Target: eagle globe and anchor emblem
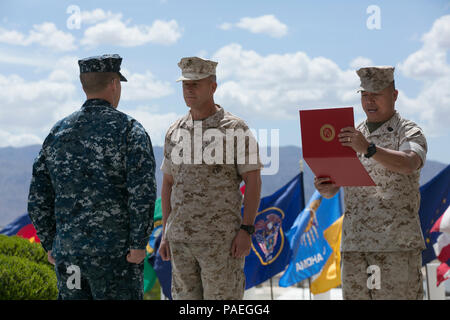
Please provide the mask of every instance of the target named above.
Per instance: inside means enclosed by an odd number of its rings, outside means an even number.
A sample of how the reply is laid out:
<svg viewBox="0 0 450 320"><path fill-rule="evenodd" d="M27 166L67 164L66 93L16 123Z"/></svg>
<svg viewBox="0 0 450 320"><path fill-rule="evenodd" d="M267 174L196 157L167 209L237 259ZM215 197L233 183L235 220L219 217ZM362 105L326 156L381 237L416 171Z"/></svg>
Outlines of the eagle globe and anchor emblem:
<svg viewBox="0 0 450 320"><path fill-rule="evenodd" d="M335 137L336 134L335 129L332 125L328 124L324 124L320 129L320 136L324 141L328 142L332 141Z"/></svg>

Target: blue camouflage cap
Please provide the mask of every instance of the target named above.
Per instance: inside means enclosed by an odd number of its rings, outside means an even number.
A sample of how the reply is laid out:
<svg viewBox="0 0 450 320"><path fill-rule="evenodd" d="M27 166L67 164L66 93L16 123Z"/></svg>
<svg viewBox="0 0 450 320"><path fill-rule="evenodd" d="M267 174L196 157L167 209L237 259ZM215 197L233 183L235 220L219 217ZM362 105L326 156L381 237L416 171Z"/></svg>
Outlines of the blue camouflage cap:
<svg viewBox="0 0 450 320"><path fill-rule="evenodd" d="M99 72L113 72L118 73L119 77L120 77L120 81L128 81L120 72L120 66L122 61L122 57L117 54L105 54L101 56L95 56L82 59L78 61L80 69L80 73Z"/></svg>

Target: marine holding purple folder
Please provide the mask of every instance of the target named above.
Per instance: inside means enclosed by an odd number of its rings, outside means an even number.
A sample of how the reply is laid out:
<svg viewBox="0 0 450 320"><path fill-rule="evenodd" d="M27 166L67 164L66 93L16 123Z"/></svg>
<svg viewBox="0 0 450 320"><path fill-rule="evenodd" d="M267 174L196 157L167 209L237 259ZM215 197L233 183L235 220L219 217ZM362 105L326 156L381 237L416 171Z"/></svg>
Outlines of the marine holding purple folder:
<svg viewBox="0 0 450 320"><path fill-rule="evenodd" d="M427 144L422 129L413 122L402 118L395 108L398 92L395 88L393 66L360 68L357 73L361 81L361 103L367 118L355 128L351 127L343 128L338 136L342 145L354 149L362 163L376 184L374 187L344 187L346 209L343 223L341 251L342 261L342 286L344 299L423 299L421 264L421 252L425 247L418 214L420 203L419 181L421 169L426 160ZM338 192L339 187L330 183L330 178L315 178L314 183L317 190L326 198L331 198Z"/></svg>

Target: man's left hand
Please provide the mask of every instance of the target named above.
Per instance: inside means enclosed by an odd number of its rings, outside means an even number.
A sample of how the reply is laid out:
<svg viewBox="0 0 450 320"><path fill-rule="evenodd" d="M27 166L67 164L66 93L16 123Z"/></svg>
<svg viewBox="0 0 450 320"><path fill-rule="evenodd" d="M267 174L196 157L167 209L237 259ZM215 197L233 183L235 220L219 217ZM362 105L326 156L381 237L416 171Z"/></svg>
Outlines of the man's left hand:
<svg viewBox="0 0 450 320"><path fill-rule="evenodd" d="M127 260L129 263L138 264L142 263L146 256L146 250L144 249L130 249L130 251L127 256Z"/></svg>
<svg viewBox="0 0 450 320"><path fill-rule="evenodd" d="M361 132L352 127L346 127L341 129L341 132L338 134L339 142L341 142L342 146L350 147L356 152L362 154L366 154L369 146L369 143Z"/></svg>
<svg viewBox="0 0 450 320"><path fill-rule="evenodd" d="M237 234L232 243L231 253L234 258L239 258L247 256L250 252L251 246L251 240L252 242L251 235L250 236L249 233L244 230L241 229Z"/></svg>

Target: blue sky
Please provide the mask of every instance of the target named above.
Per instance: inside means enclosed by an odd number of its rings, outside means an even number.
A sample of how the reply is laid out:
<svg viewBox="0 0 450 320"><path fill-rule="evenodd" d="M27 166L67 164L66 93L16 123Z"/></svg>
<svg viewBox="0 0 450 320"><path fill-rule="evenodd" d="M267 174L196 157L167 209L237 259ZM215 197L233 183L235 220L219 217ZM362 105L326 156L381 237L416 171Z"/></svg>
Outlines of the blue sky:
<svg viewBox="0 0 450 320"><path fill-rule="evenodd" d="M166 130L173 121L188 111L182 98L180 84L175 82L180 72L177 63L181 57L195 55L218 61L218 90L215 98L225 109L245 119L252 129L280 129L280 145L301 145L298 109L303 108L354 106L356 121L365 120L356 90L360 82L354 69L367 64L395 66L396 85L400 92L397 108L401 115L418 123L425 131L429 145L428 159L450 163L450 92L450 66L447 56L450 46L450 1L202 1L153 0L149 1L1 1L0 6L0 83L3 88L0 97L3 102L0 111L0 146L21 146L42 142L51 127L57 120L79 108L85 99L78 80L77 59L105 53L119 53L123 58L122 68L130 81L124 85L119 109L132 115L146 127L155 145L161 145ZM70 6L79 7L81 20L79 28L68 27L67 23L71 16L67 11ZM369 29L366 22L373 17L373 11L367 12L369 6L378 6L380 29Z"/></svg>

